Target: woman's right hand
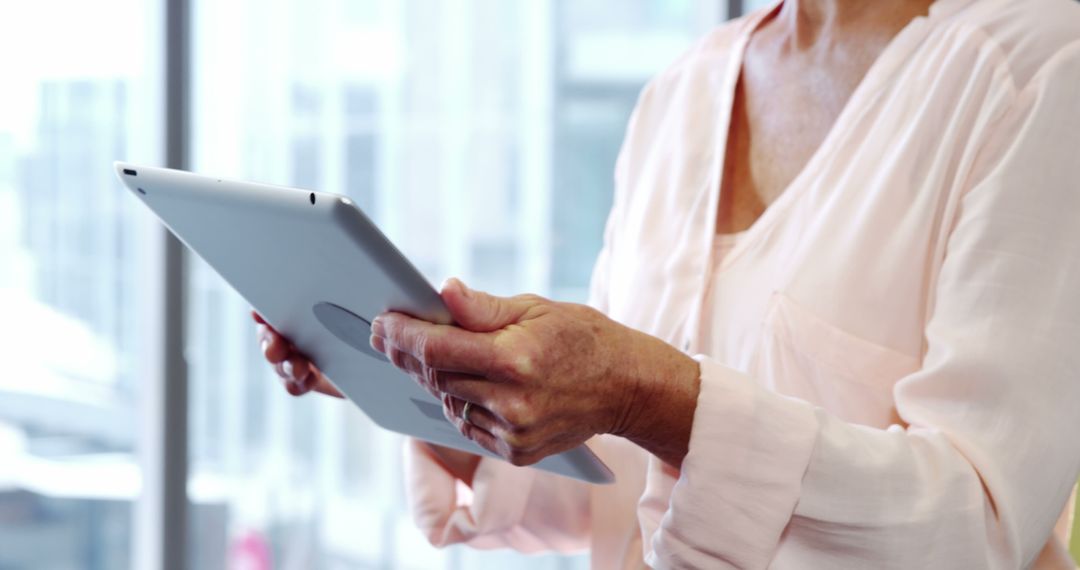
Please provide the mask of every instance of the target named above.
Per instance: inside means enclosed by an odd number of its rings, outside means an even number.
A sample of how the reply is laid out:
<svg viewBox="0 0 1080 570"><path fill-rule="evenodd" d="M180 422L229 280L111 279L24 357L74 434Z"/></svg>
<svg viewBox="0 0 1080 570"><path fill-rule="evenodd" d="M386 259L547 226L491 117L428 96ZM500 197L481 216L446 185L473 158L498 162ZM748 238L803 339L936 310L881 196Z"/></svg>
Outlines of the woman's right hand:
<svg viewBox="0 0 1080 570"><path fill-rule="evenodd" d="M253 311L252 316L257 325L257 337L264 356L282 380L288 393L294 396L301 396L313 390L320 393L339 398L345 397L321 373L318 368L287 339L280 334L257 313ZM470 486L481 456L425 442L420 442L428 448L439 462L453 475Z"/></svg>

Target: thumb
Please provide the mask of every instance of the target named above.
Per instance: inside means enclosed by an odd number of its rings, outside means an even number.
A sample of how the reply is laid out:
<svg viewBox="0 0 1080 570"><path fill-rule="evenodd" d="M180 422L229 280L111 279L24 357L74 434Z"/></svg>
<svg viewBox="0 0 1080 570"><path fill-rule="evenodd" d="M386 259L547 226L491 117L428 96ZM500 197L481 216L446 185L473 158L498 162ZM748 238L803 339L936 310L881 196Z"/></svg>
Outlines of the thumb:
<svg viewBox="0 0 1080 570"><path fill-rule="evenodd" d="M442 298L457 325L472 332L489 332L497 330L519 321L528 307L528 303L522 299L500 297L470 289L457 278L450 278L443 283L441 294Z"/></svg>

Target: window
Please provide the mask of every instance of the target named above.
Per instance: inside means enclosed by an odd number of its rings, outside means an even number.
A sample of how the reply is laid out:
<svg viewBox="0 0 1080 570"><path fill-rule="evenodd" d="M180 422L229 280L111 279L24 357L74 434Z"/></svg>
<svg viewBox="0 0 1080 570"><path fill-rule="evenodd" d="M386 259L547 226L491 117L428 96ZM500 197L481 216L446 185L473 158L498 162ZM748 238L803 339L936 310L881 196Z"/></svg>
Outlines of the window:
<svg viewBox="0 0 1080 570"><path fill-rule="evenodd" d="M350 194L434 283L456 274L474 286L499 293L535 292L583 302L611 197L612 168L629 113L644 82L717 20L711 2L564 0L556 2L339 0L297 0L255 5L203 0L196 4L194 167L198 171ZM363 567L460 568L521 566L520 554L429 547L403 509L399 437L377 428L352 406L316 396L293 400L279 387L257 352L247 306L205 266L195 265L191 280L191 483L197 568L214 568L230 557L271 558L285 567ZM532 568L585 568L586 557L527 557Z"/></svg>
<svg viewBox="0 0 1080 570"><path fill-rule="evenodd" d="M191 0L191 168L202 172L349 194L434 281L457 274L476 287L503 294L531 291L565 300L583 301L611 195L612 168L628 115L644 82L718 20L724 3L713 0L549 0L537 2L486 0L290 0L262 2ZM120 568L133 566L137 525L132 514L143 478L140 426L158 420L143 413L147 383L160 381L160 364L144 356L167 328L143 310L165 279L147 245L161 228L117 183L109 166L114 159L162 164L165 121L163 14L175 0L43 0L0 7L0 113L0 315L0 358L8 369L0 377L0 568ZM257 352L247 306L209 269L192 258L186 288L190 475L190 568L586 568L587 557L430 548L404 512L399 437L374 427L361 412L343 402L286 396Z"/></svg>
<svg viewBox="0 0 1080 570"><path fill-rule="evenodd" d="M157 3L114 0L93 3L50 0L7 5L0 12L0 60L0 235L0 357L5 371L0 376L0 568L120 568L130 565L132 508L141 484L135 437L140 416L140 346L148 324L138 317L143 288L157 283L143 272L146 252L140 248L141 236L154 228L135 202L121 192L109 164L118 158L160 162L154 125L158 113L154 33Z"/></svg>

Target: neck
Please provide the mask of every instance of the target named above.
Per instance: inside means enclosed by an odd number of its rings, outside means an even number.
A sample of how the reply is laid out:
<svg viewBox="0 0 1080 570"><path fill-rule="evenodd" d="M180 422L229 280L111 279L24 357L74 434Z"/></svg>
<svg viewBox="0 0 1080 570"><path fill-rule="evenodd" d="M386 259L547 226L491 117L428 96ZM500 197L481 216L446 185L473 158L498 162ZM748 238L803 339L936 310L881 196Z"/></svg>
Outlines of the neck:
<svg viewBox="0 0 1080 570"><path fill-rule="evenodd" d="M841 36L848 36L887 31L893 34L914 17L920 15L925 15L932 0L785 0L775 18L775 23L782 27L795 48L806 49L822 42L831 43Z"/></svg>

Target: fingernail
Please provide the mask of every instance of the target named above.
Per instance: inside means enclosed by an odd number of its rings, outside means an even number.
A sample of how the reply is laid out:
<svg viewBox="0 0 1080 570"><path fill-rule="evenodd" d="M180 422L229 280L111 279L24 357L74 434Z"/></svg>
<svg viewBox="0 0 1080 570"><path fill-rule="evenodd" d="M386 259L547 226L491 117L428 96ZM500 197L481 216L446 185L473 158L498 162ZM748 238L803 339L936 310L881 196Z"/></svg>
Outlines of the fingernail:
<svg viewBox="0 0 1080 570"><path fill-rule="evenodd" d="M294 381L296 380L294 373L294 369L291 360L285 360L282 364L282 368L285 374Z"/></svg>
<svg viewBox="0 0 1080 570"><path fill-rule="evenodd" d="M371 329L373 334L380 337L385 336L384 325L382 316L381 315L374 318L371 323Z"/></svg>
<svg viewBox="0 0 1080 570"><path fill-rule="evenodd" d="M464 282L457 278L453 278L461 292L463 297L469 297L471 293L471 289L464 284Z"/></svg>
<svg viewBox="0 0 1080 570"><path fill-rule="evenodd" d="M261 348L261 351L265 354L267 351L269 347L270 343L268 339L263 339L260 344Z"/></svg>
<svg viewBox="0 0 1080 570"><path fill-rule="evenodd" d="M385 346L382 337L377 336L373 334L369 340L371 347L376 351L380 353L384 353L384 348Z"/></svg>

